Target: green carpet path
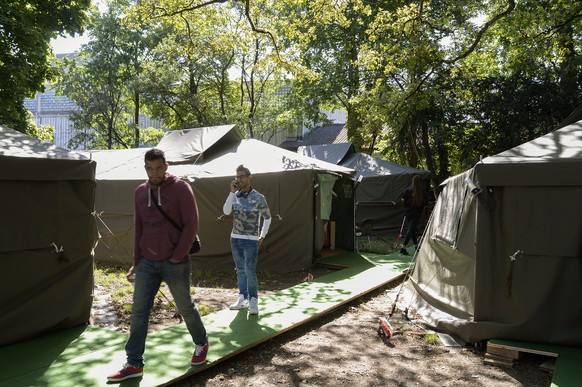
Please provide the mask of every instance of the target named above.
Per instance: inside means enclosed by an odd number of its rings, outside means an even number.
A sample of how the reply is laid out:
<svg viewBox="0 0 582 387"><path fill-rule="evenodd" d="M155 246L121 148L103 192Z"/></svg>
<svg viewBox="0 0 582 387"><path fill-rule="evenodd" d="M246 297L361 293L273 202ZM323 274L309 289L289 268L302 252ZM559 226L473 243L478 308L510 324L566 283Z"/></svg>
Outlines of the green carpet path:
<svg viewBox="0 0 582 387"><path fill-rule="evenodd" d="M334 272L260 298L260 316L249 316L246 310L239 311L223 310L202 317L211 343L206 364L199 366L189 366L193 348L189 334L183 323L148 335L146 351L146 365L143 378L128 379L120 384L126 386L151 386L166 385L187 377L272 338L288 330L314 319L396 279L410 266L411 256L346 253L338 256L322 259L321 262L346 267ZM83 326L54 333L12 345L0 348L0 386L18 387L23 386L107 386L106 376L120 368L125 362L124 346L126 334L88 326Z"/></svg>

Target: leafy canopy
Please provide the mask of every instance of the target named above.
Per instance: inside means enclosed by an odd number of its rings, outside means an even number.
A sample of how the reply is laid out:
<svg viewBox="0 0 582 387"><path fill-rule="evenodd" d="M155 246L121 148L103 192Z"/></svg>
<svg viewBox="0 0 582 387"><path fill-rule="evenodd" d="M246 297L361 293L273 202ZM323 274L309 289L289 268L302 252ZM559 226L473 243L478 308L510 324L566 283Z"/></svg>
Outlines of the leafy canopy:
<svg viewBox="0 0 582 387"><path fill-rule="evenodd" d="M0 75L0 123L19 131L26 132L28 128L27 121L27 114L23 106L24 99L33 97L38 92L44 91L45 82L52 79L55 75L51 65L53 57L49 41L59 35L69 34L74 35L82 32L87 21L87 12L90 6L90 0L59 0L55 1L37 0L0 0Z"/></svg>

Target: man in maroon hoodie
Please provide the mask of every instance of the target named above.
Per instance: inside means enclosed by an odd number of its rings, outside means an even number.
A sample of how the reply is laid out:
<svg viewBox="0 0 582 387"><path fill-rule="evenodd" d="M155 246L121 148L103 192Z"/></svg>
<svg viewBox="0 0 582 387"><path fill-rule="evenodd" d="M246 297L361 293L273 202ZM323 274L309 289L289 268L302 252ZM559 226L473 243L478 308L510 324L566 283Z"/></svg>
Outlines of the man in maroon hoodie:
<svg viewBox="0 0 582 387"><path fill-rule="evenodd" d="M125 346L127 362L122 369L108 377L109 381L117 382L130 378L143 376L145 343L148 329L149 317L153 302L162 281L166 282L171 292L179 312L182 315L195 346L191 364L198 365L205 362L208 349L208 338L199 312L190 295L191 264L189 250L198 232L198 209L191 186L185 182L167 172L168 166L163 151L154 148L145 153L145 169L149 179L135 189L135 235L134 262L127 275L128 281L135 282L133 301L130 334ZM162 213L161 208L180 228L175 227Z"/></svg>

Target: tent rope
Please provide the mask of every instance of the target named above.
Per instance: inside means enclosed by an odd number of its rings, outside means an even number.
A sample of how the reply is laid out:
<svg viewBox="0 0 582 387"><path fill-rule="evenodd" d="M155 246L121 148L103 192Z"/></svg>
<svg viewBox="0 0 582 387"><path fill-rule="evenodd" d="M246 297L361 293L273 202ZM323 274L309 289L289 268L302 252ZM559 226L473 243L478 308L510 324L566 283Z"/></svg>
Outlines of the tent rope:
<svg viewBox="0 0 582 387"><path fill-rule="evenodd" d="M129 258L130 257L133 261L133 257L132 255L127 249L119 240L102 218L101 216L103 212L98 213L96 212L91 213L97 218L111 235L114 239L122 248ZM129 268L125 262L124 262L119 258L118 258L120 263L121 263L124 268L129 269ZM111 247L107 246L109 250Z"/></svg>

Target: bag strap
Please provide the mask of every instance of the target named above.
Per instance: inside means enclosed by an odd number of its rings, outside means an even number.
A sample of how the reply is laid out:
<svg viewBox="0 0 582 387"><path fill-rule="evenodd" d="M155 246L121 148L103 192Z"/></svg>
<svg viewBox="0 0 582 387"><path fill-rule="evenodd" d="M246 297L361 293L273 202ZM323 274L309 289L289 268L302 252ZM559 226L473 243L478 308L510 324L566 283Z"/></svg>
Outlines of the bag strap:
<svg viewBox="0 0 582 387"><path fill-rule="evenodd" d="M176 228L181 232L182 230L176 222L164 211L158 203L157 199L153 193L152 191L152 196L154 200L153 200L156 207L165 218Z"/></svg>

